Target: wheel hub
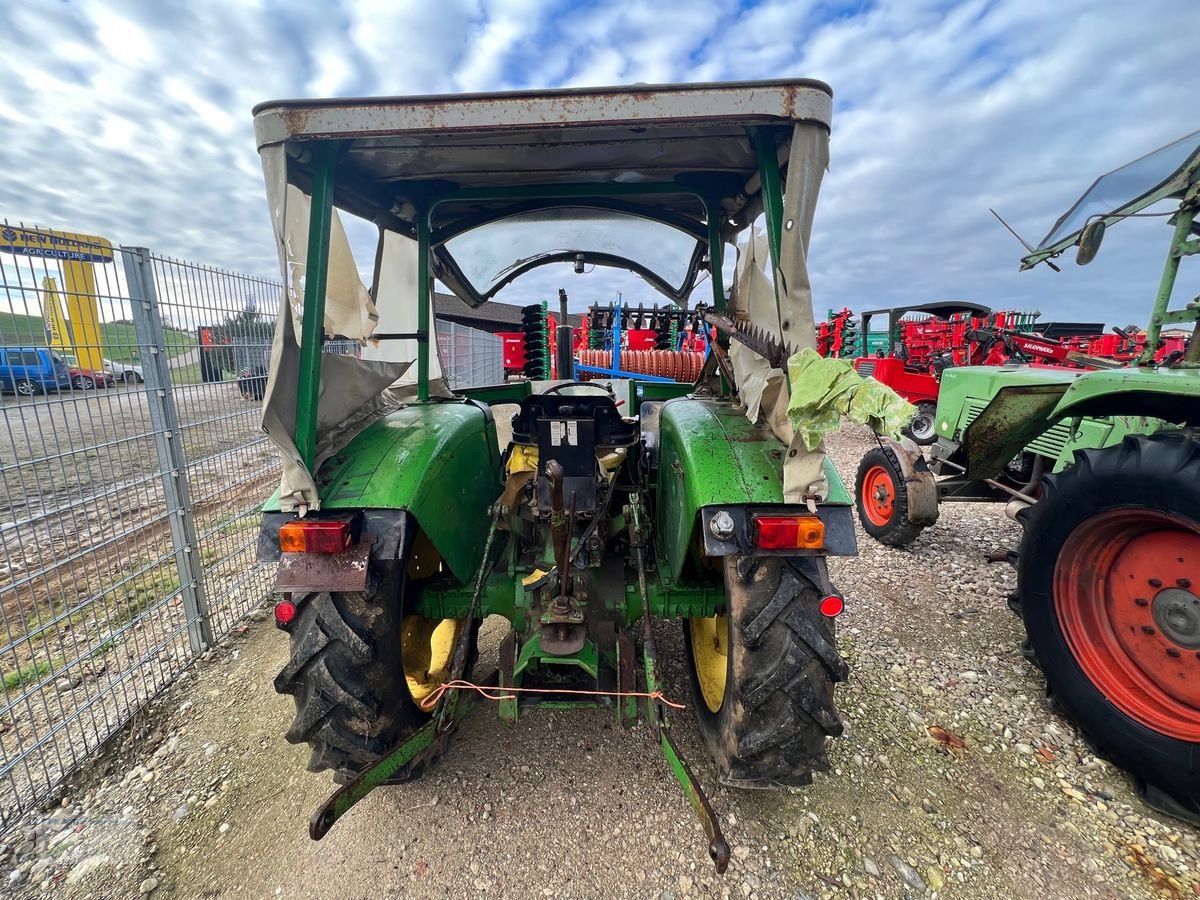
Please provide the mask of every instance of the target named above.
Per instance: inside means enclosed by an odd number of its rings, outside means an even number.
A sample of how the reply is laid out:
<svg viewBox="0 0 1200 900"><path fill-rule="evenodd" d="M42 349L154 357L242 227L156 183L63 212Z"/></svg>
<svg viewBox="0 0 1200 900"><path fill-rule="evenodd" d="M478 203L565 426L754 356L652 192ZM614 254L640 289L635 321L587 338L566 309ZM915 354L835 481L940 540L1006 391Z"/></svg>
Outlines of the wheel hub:
<svg viewBox="0 0 1200 900"><path fill-rule="evenodd" d="M891 473L881 466L874 466L866 474L862 485L863 512L876 527L886 527L891 520L892 516L895 491Z"/></svg>
<svg viewBox="0 0 1200 900"><path fill-rule="evenodd" d="M927 413L918 412L911 420L910 429L914 437L918 439L925 439L931 436L934 431L934 417Z"/></svg>
<svg viewBox="0 0 1200 900"><path fill-rule="evenodd" d="M1153 599L1151 609L1155 622L1164 636L1182 647L1195 650L1200 648L1200 597L1185 588L1172 586L1161 591Z"/></svg>
<svg viewBox="0 0 1200 900"><path fill-rule="evenodd" d="M1056 566L1054 598L1063 632L1071 652L1091 682L1124 714L1158 732L1182 740L1200 742L1200 678L1195 677L1200 663L1200 598L1191 590L1195 559L1200 558L1200 530L1194 523L1165 512L1146 509L1104 511L1078 527L1064 545Z"/></svg>

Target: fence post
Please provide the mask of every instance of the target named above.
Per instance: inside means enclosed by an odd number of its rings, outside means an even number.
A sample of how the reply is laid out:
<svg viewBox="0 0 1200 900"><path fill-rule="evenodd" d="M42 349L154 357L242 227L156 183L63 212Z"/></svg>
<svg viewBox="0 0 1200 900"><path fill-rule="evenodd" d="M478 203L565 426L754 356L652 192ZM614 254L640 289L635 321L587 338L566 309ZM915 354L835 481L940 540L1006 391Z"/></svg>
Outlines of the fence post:
<svg viewBox="0 0 1200 900"><path fill-rule="evenodd" d="M178 413L173 394L163 323L147 247L121 247L137 343L146 351L143 363L145 390L153 430L191 650L197 654L213 644L212 627L207 606L187 476L186 462Z"/></svg>

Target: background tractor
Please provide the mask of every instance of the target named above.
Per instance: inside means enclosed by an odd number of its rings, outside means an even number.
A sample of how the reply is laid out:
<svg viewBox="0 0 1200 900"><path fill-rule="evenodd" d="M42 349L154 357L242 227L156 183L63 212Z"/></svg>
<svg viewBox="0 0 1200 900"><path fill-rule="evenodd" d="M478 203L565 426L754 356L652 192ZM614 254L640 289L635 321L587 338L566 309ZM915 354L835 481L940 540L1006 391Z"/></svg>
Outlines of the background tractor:
<svg viewBox="0 0 1200 900"><path fill-rule="evenodd" d="M312 746L310 770L332 770L345 783L311 820L316 839L373 786L415 777L438 757L480 685L469 681L479 621L496 613L511 622L490 693L503 720L516 721L538 706L607 706L623 724L637 718L640 702L667 760L707 830L711 856L722 871L730 853L696 778L678 756L657 676L650 616L680 619L687 648L697 723L722 784L759 788L799 787L828 766L825 742L842 731L833 689L848 673L836 643L833 618L843 607L826 571L826 556L856 552L850 499L820 446L807 449L784 414L790 388L782 368L784 338L811 343L814 330L805 261L817 191L827 163L831 94L821 82L784 81L360 100L271 102L256 108L256 131L289 294L275 334L263 425L284 456L282 488L264 507L261 558L278 560L276 620L291 641L291 657L274 684L297 708L287 740ZM570 380L570 328L557 329L559 381L528 380L452 394L430 349L432 284L435 276L471 306L483 303L524 273L555 262L628 269L681 307L704 281L711 301L698 312L724 329L693 385L657 380ZM346 213L375 224L378 234L373 285L362 285L340 219ZM493 404L517 404L504 446L499 446ZM725 254L745 239L727 301ZM321 351L333 339L357 341L358 358ZM530 329L546 319L537 305Z"/></svg>
<svg viewBox="0 0 1200 900"><path fill-rule="evenodd" d="M1028 365L950 368L943 373L937 409L937 441L928 462L911 442L882 441L861 460L855 497L865 531L885 543L904 545L935 520L940 500L1003 500L1024 529L1017 556L1018 586L1012 602L1027 626L1027 652L1045 673L1050 694L1103 754L1135 776L1151 806L1200 822L1200 435L1200 339L1162 353L1160 334L1165 327L1197 324L1200 306L1196 299L1172 309L1171 300L1181 259L1200 250L1200 131L1098 179L1021 263L1024 269L1049 261L1075 245L1080 265L1094 259L1106 228L1132 215L1165 215L1173 231L1155 302L1137 358L1128 365L1090 370ZM1031 337L1015 348L1040 357L1074 352L1069 363L1097 364L1063 344L1035 348Z"/></svg>

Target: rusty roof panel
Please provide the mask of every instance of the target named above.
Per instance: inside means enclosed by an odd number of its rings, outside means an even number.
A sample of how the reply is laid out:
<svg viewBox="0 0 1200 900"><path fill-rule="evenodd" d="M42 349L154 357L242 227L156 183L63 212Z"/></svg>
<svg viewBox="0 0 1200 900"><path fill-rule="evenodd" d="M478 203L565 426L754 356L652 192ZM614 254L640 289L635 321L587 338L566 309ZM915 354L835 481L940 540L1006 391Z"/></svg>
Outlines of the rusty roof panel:
<svg viewBox="0 0 1200 900"><path fill-rule="evenodd" d="M499 131L587 125L647 126L686 122L732 122L742 125L811 121L829 126L832 104L830 87L811 79L711 84L659 85L385 98L271 101L255 106L256 135L259 147L287 140L341 139L466 130Z"/></svg>

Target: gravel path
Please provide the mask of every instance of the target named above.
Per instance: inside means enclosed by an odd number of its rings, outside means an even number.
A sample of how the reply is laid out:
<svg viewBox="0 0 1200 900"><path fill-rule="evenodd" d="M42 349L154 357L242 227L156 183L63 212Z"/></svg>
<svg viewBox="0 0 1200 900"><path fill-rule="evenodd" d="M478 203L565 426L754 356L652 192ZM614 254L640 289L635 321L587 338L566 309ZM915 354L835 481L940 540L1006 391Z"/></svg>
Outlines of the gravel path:
<svg viewBox="0 0 1200 900"><path fill-rule="evenodd" d="M726 877L714 875L699 828L644 727L623 731L604 712L532 713L511 728L479 708L433 773L414 785L377 790L317 845L307 839L307 817L331 789L329 780L303 771L308 752L283 741L292 701L273 692L270 682L285 658L285 640L260 613L135 722L124 742L77 779L59 809L9 835L1 857L0 885L20 897L329 897L654 897L856 898L937 896L970 898L1191 897L1199 894L1197 831L1144 808L1121 773L1096 757L1044 700L1042 681L1016 650L1021 630L1004 601L1015 579L1009 566L984 562L985 551L1014 544L1019 532L996 505L945 506L940 522L907 551L885 548L859 533L860 557L836 561L833 573L849 604L839 626L853 675L838 697L847 732L830 747L834 769L796 794L711 791L735 855ZM661 621L656 628L670 696L687 699L678 626ZM830 451L847 480L870 442L855 429L833 437ZM674 717L680 747L707 785L713 777L688 713ZM495 652L502 630L491 620L484 628L483 657Z"/></svg>

